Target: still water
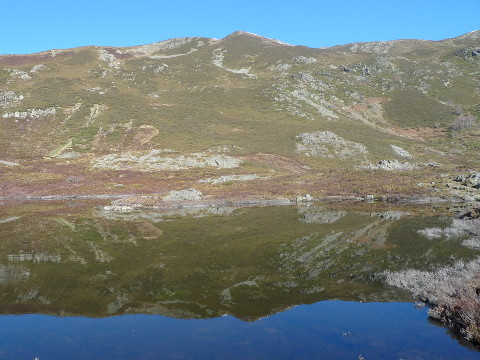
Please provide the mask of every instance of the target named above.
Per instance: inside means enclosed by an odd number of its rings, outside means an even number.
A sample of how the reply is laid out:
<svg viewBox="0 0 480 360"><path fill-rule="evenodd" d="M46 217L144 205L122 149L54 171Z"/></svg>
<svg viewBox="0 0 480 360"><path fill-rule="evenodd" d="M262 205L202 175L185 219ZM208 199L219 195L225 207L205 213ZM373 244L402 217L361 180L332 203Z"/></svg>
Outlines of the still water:
<svg viewBox="0 0 480 360"><path fill-rule="evenodd" d="M480 359L480 352L449 335L448 330L429 321L426 308L416 308L409 295L384 283L382 273L410 268L427 270L478 257L480 251L462 245L465 236L427 238L425 229L448 227L452 220L445 209L426 207L393 207L382 204L342 204L249 208L212 208L201 210L106 212L98 204L78 203L28 203L1 207L0 215L0 359L344 359Z"/></svg>

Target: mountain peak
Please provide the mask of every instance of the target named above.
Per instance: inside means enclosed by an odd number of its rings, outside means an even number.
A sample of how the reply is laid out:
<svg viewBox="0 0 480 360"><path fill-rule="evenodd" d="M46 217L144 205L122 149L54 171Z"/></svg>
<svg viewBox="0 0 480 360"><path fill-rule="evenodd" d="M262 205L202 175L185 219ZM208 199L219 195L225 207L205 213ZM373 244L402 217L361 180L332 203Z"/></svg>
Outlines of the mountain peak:
<svg viewBox="0 0 480 360"><path fill-rule="evenodd" d="M228 35L227 37L244 36L249 36L261 38L265 38L257 34L245 31L239 30L240 31L236 31Z"/></svg>
<svg viewBox="0 0 480 360"><path fill-rule="evenodd" d="M278 45L282 45L293 46L280 40L268 38L257 34L245 31L240 30L234 32L230 34L224 38L222 39L230 39L238 37L249 37L258 39L266 43L273 43Z"/></svg>

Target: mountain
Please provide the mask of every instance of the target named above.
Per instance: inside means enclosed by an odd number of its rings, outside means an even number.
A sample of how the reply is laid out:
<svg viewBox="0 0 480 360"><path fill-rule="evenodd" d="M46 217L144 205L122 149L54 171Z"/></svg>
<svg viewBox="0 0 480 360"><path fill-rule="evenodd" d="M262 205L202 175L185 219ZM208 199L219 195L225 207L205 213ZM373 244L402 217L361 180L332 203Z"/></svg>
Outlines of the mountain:
<svg viewBox="0 0 480 360"><path fill-rule="evenodd" d="M222 39L194 37L168 40L152 44L125 48L92 46L65 50L51 50L35 54L0 56L0 188L5 196L108 193L149 193L193 187L212 196L220 192L246 196L252 195L293 197L308 191L317 196L414 193L431 193L433 189L415 185L461 171L478 170L480 94L480 30L442 41L404 40L352 44L318 49L291 45L240 30Z"/></svg>

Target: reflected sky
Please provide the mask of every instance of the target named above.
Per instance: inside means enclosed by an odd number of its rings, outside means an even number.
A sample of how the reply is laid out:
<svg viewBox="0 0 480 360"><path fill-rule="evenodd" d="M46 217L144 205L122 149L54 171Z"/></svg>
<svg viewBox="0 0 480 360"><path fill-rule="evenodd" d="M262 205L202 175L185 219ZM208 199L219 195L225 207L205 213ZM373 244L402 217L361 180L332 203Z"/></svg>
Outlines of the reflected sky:
<svg viewBox="0 0 480 360"><path fill-rule="evenodd" d="M367 360L378 359L479 359L479 353L462 346L455 340L451 339L444 328L437 327L428 323L426 309L417 309L410 303L365 303L338 301L325 301L310 305L302 305L257 321L246 322L230 316L201 320L183 320L154 315L127 315L103 318L68 317L64 318L40 315L0 316L0 359L114 359L358 359L360 354Z"/></svg>

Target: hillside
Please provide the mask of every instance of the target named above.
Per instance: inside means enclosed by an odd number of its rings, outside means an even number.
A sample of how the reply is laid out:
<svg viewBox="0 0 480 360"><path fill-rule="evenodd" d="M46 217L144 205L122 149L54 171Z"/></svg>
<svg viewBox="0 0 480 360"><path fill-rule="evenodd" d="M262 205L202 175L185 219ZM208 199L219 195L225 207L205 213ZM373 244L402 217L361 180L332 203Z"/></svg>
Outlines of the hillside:
<svg viewBox="0 0 480 360"><path fill-rule="evenodd" d="M290 45L245 32L236 32L220 40L196 37L168 40L148 45L124 48L94 46L63 50L51 50L36 54L0 56L0 191L4 197L21 196L111 194L147 194L194 188L213 198L229 197L293 198L308 192L317 197L334 195L347 196L406 194L431 195L445 190L429 183L448 182L456 173L478 171L480 99L480 30L455 38L441 41L407 40L354 44L318 49Z"/></svg>

